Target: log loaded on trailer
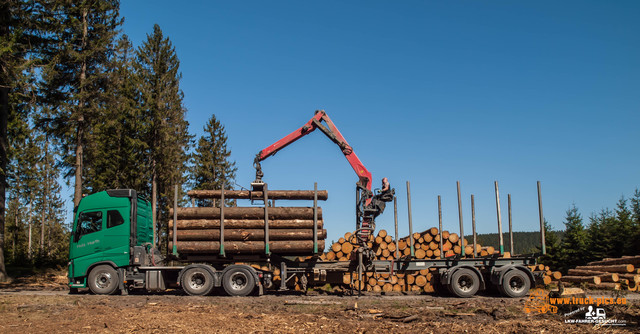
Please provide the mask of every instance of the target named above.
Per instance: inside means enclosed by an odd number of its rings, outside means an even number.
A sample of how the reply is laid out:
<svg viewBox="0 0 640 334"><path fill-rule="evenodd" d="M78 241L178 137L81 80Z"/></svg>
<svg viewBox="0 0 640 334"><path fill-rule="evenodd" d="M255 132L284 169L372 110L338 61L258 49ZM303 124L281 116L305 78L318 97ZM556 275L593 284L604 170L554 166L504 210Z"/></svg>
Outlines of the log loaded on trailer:
<svg viewBox="0 0 640 334"><path fill-rule="evenodd" d="M95 294L127 293L132 290L160 291L180 288L190 295L208 295L217 287L230 296L259 295L270 289L287 290L289 281L298 281L303 290L312 285L343 284L344 273L361 281L367 276L379 278L389 274L414 272L429 269L435 274L437 283L459 297L469 297L493 284L505 297L525 296L535 283L533 272L526 266L535 264L535 256L505 258L494 255L470 258L455 256L437 259L418 259L410 255L379 261L370 243L375 227L374 219L384 211L385 202L396 201L393 188L374 195L371 189L372 177L324 111L317 111L313 118L303 126L260 152L255 158L256 178L250 190L195 190L188 193L191 198L215 198L220 207L177 207L177 194L171 212L173 219L169 222L172 253L164 258L153 245L153 231L150 205L133 190L108 190L84 197L75 209L73 228L70 242L69 285L72 293L87 287ZM353 245L348 261L327 261L322 255L326 233L321 209L317 203L328 198L327 191L268 190L260 162L315 129L319 129L339 146L359 178L356 187L356 228L347 242ZM313 200L312 207L276 207L275 200ZM230 198L251 200L252 207L225 207L225 200ZM281 284L273 284L276 272ZM397 232L397 210L394 210L396 226ZM306 261L298 261L298 257L306 257ZM363 284L357 284L358 292Z"/></svg>

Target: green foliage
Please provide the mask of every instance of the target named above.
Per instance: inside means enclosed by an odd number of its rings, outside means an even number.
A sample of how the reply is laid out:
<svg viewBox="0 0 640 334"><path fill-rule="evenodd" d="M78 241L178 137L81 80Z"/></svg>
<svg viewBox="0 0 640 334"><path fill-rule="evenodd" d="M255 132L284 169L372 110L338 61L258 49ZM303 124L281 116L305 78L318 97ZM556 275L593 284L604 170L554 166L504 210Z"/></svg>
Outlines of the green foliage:
<svg viewBox="0 0 640 334"><path fill-rule="evenodd" d="M109 71L109 85L107 89L109 104L104 109L101 117L102 121L94 126L93 135L94 140L87 145L93 149L87 150L85 156L91 163L93 168L85 170L85 188L91 193L108 189L131 188L144 195L150 195L148 154L149 146L145 140L148 124L139 107L139 91L136 78L133 71L134 55L133 47L127 36L123 35L118 40L115 49L115 54L111 61Z"/></svg>
<svg viewBox="0 0 640 334"><path fill-rule="evenodd" d="M587 233L589 241L588 244L588 252L587 257L591 260L606 258L614 254L613 243L615 243L613 232L616 223L614 214L608 209L603 209L597 214L593 213L590 217L590 222Z"/></svg>
<svg viewBox="0 0 640 334"><path fill-rule="evenodd" d="M631 245L629 248L629 253L634 254L640 254L640 189L636 188L633 199L631 197L632 225L632 231L629 236L631 240Z"/></svg>
<svg viewBox="0 0 640 334"><path fill-rule="evenodd" d="M537 230L533 232L513 232L514 240L514 254L532 254L540 251L540 234ZM498 233L488 233L486 234L478 234L477 237L478 243L484 246L491 246L499 250L499 237ZM505 250L509 250L509 233L503 233L503 238L505 245ZM555 231L556 234L561 237L563 232L561 231ZM465 238L471 242L473 236L466 236Z"/></svg>
<svg viewBox="0 0 640 334"><path fill-rule="evenodd" d="M164 37L161 28L156 24L153 28L153 34L147 35L147 39L136 51L136 60L134 67L140 91L140 104L141 114L147 123L145 127L144 141L149 148L147 153L149 159L152 207L156 214L157 218L154 222L158 231L164 232L164 237L168 238L167 224L168 210L173 194L173 185L184 183L188 157L186 153L193 137L188 134L188 123L185 119L186 110L183 105L183 93L180 88L179 62L175 49L169 39ZM165 246L169 241L165 239Z"/></svg>
<svg viewBox="0 0 640 334"><path fill-rule="evenodd" d="M560 256L560 243L561 239L557 232L553 230L547 220L545 218L544 222L545 238L545 248L546 254L540 257L539 262L554 268L558 266L561 261ZM538 251L541 251L541 247L538 247Z"/></svg>
<svg viewBox="0 0 640 334"><path fill-rule="evenodd" d="M561 271L565 275L569 268L574 268L579 265L583 265L587 263L589 259L585 256L588 254L587 241L588 243L587 233L584 227L581 216L574 204L570 209L567 210L564 225L565 223L565 230L557 257L558 260L554 268Z"/></svg>
<svg viewBox="0 0 640 334"><path fill-rule="evenodd" d="M227 138L224 127L216 118L213 114L204 127L205 134L199 139L193 159L193 164L191 168L191 181L194 189L221 189L224 181L225 189L233 189L233 185L236 171L235 162L229 160L231 152L227 147ZM198 200L198 206L212 206L211 200ZM233 200L227 200L227 205L233 205ZM215 203L218 208L220 203Z"/></svg>
<svg viewBox="0 0 640 334"><path fill-rule="evenodd" d="M122 20L118 13L120 3L116 0L78 1L53 1L49 7L50 28L45 33L51 36L52 40L44 56L45 65L42 69L42 82L40 86L42 101L47 108L43 109L42 119L50 134L57 138L62 163L68 176L74 175L74 204L79 202L83 188L83 171L93 168L93 160L83 158L95 156L95 147L89 144L95 142L94 133L95 126L105 120L104 113L107 102L105 90L109 83L108 65L113 54L113 43Z"/></svg>

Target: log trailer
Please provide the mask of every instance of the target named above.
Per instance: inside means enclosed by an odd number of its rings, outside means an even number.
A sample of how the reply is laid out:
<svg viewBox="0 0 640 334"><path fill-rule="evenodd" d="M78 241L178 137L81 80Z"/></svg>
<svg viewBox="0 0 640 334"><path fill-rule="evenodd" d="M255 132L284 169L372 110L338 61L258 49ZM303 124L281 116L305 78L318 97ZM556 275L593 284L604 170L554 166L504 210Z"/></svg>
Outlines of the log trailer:
<svg viewBox="0 0 640 334"><path fill-rule="evenodd" d="M379 274L405 273L435 268L437 286L445 288L457 297L469 297L493 285L505 297L520 297L526 295L535 282L534 274L527 266L536 264L536 255L506 258L493 255L484 257L464 258L457 256L435 259L417 259L411 255L388 260L376 260L372 250L367 247L366 241L374 228L374 218L384 210L374 204L376 199L371 190L371 174L364 166L324 111L317 111L313 118L302 127L259 153L255 158L256 178L249 193L261 193L264 210L264 252L257 254L226 255L224 251L224 204L220 209L220 251L197 258L181 256L176 249L177 223L174 214L173 253L164 258L153 245L152 216L150 204L131 189L108 190L85 196L74 210L74 218L70 243L70 258L68 272L70 293L76 293L79 288L89 288L94 294L126 294L130 291L139 290L152 292L170 289L181 289L189 295L208 295L216 288L231 296L261 295L267 290L287 290L287 282L297 277L303 286L331 283L342 284L343 274L348 273L361 278L368 272ZM309 255L305 254L282 254L269 250L269 220L267 212L270 206L267 184L263 182L260 162L318 127L340 147L359 177L356 189L357 227L350 242L357 246L356 255L351 261L320 261L321 250L314 246L312 259L303 262L295 261L290 255ZM273 284L273 273L275 268L279 269L281 280L280 287ZM267 267L258 269L246 263L267 263ZM315 189L313 211L317 213L317 191ZM396 199L393 194L395 220L397 229ZM314 219L314 237L317 230L317 219ZM177 212L177 194L174 203L174 212ZM223 204L225 190L220 190ZM322 125L320 121L326 121L328 128ZM356 288L360 294L361 284Z"/></svg>

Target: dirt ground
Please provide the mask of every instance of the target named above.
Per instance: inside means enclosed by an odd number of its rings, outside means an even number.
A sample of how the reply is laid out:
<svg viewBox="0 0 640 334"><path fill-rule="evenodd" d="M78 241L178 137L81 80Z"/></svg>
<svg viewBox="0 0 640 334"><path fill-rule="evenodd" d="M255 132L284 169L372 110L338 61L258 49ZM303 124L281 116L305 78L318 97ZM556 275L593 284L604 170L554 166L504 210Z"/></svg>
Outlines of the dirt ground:
<svg viewBox="0 0 640 334"><path fill-rule="evenodd" d="M607 318L625 321L625 326L600 326L592 324L565 324L566 314L574 309L559 309L556 314L528 314L523 311L528 298L510 299L487 295L466 299L428 295L369 295L360 297L319 294L308 296L300 294L273 294L257 297L227 297L219 296L199 297L185 296L176 291L157 294L118 296L99 296L87 294L68 295L65 285L67 278L59 273L50 273L40 276L17 279L9 284L0 284L0 333L73 332L163 333L170 332L199 333L301 333L378 333L384 331L392 333L560 333L623 332L636 333L640 331L640 294L628 293L623 295L628 301L627 305L606 308ZM587 294L611 296L610 292L590 292Z"/></svg>

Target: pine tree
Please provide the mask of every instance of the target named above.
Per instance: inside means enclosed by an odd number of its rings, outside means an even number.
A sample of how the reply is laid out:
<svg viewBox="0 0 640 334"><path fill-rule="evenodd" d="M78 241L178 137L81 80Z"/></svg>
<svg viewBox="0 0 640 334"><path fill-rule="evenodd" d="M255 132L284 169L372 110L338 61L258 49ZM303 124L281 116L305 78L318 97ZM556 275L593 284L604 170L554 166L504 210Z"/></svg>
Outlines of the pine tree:
<svg viewBox="0 0 640 334"><path fill-rule="evenodd" d="M236 172L235 162L229 160L231 152L227 146L227 138L224 127L217 118L213 114L204 127L205 134L199 139L193 159L193 165L191 169L191 174L193 189L221 189L224 182L226 189L233 189L233 184L235 180ZM212 206L211 200L203 200L198 201L198 206ZM233 205L234 201L228 200L226 205ZM217 203L218 208L220 203Z"/></svg>
<svg viewBox="0 0 640 334"><path fill-rule="evenodd" d="M91 192L95 192L107 189L126 188L134 189L143 194L149 194L148 177L148 147L144 140L147 124L138 105L139 93L133 69L134 52L131 43L126 35L122 35L117 42L115 54L110 65L109 74L109 84L107 89L109 98L108 106L104 111L104 119L101 123L94 126L91 155L86 157L92 161L93 168L87 171L85 183L87 189Z"/></svg>
<svg viewBox="0 0 640 334"><path fill-rule="evenodd" d="M587 259L585 255L587 254L587 234L582 221L582 218L574 204L571 208L566 211L565 223L565 232L560 245L559 252L558 261L561 267L557 268L566 274L567 270L575 267L579 265L583 265L587 263Z"/></svg>
<svg viewBox="0 0 640 334"><path fill-rule="evenodd" d="M187 158L187 150L192 137L188 134L188 124L184 117L186 110L183 105L183 94L180 87L179 61L176 52L169 39L164 37L161 28L156 24L153 28L153 33L147 36L147 40L136 50L136 61L134 66L141 93L141 105L144 119L148 122L146 126L147 132L145 140L148 146L151 190L151 203L154 216L154 235L158 236L157 231L162 231L168 226L163 218L168 211L170 200L173 196L173 185L183 184Z"/></svg>
<svg viewBox="0 0 640 334"><path fill-rule="evenodd" d="M25 73L33 63L29 56L41 49L42 42L38 35L38 31L44 24L34 19L40 11L37 5L31 2L16 0L7 0L0 2L0 50L0 283L8 278L5 267L4 255L6 202L6 185L11 173L8 167L11 156L11 140L16 133L12 127L8 127L8 123L21 118L20 101L24 101L23 89L27 82Z"/></svg>
<svg viewBox="0 0 640 334"><path fill-rule="evenodd" d="M631 242L632 240L631 235L632 237L633 228L632 213L627 206L627 201L623 195L617 204L615 220L615 224L612 230L614 242L613 248L614 252L614 257L620 257L624 255L632 255L631 252L634 246Z"/></svg>
<svg viewBox="0 0 640 334"><path fill-rule="evenodd" d="M614 240L612 232L615 226L615 217L609 209L604 209L598 214L593 213L590 217L590 223L587 231L588 239L589 261L596 260L600 260L607 257L613 257L614 252L613 247Z"/></svg>
<svg viewBox="0 0 640 334"><path fill-rule="evenodd" d="M632 224L632 233L630 234L630 238L632 247L630 253L631 254L640 254L640 191L637 187L632 198L631 198Z"/></svg>
<svg viewBox="0 0 640 334"><path fill-rule="evenodd" d="M555 268L559 266L560 262L559 253L558 249L560 245L560 239L557 234L552 228L546 219L544 221L545 239L545 243L546 255L542 255L540 258L540 262L551 267ZM541 247L537 246L538 252L541 252Z"/></svg>
<svg viewBox="0 0 640 334"><path fill-rule="evenodd" d="M47 124L49 132L58 138L63 161L68 176L74 175L74 205L78 205L83 191L83 174L86 168L91 168L91 161L83 158L90 145L94 125L104 120L102 113L105 107L107 80L108 76L107 67L113 51L113 43L118 27L122 21L118 16L119 0L93 0L80 2L70 1L62 1L55 3L51 17L56 42L45 58L46 65L42 72L44 82L41 88L42 94L50 115L43 115L43 119L48 120Z"/></svg>
<svg viewBox="0 0 640 334"><path fill-rule="evenodd" d="M61 188L57 180L60 175L60 171L54 160L54 156L49 147L49 141L45 134L40 137L40 150L41 154L37 165L36 172L38 176L38 184L32 191L36 193L34 210L35 217L34 221L37 221L40 226L39 245L39 253L38 259L43 263L61 264L67 261L68 249L68 239L69 231L64 225L64 203L60 196Z"/></svg>

